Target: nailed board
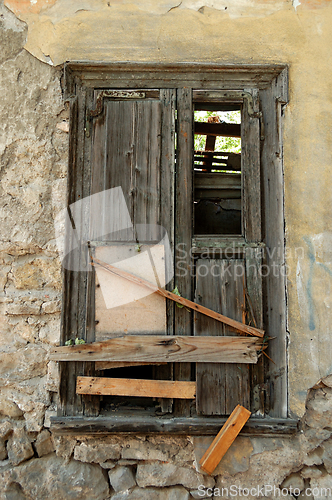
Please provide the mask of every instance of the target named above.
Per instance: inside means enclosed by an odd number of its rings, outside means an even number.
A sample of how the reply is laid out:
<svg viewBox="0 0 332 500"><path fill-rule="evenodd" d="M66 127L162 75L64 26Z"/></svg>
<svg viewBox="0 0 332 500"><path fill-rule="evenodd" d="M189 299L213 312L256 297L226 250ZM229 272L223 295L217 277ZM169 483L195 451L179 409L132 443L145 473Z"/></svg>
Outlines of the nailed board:
<svg viewBox="0 0 332 500"><path fill-rule="evenodd" d="M106 341L80 345L55 347L51 349L50 359L60 361L106 361L181 362L222 363L257 363L257 352L261 346L260 339L248 337L224 337L166 336L149 336L145 335L137 336L128 336L110 339Z"/></svg>
<svg viewBox="0 0 332 500"><path fill-rule="evenodd" d="M251 412L245 408L239 405L238 404L227 420L222 428L213 441L210 446L201 459L199 463L203 471L209 474L212 474L222 458L230 447L241 430L251 415Z"/></svg>
<svg viewBox="0 0 332 500"><path fill-rule="evenodd" d="M103 269L96 267L96 297L95 301L96 309L96 341L100 341L126 334L166 334L166 299L148 290L148 289L127 281L121 277L115 276ZM139 253L135 244L119 243L115 245L96 247L95 255L98 259L145 279L156 285L165 286L165 261L163 245L142 245Z"/></svg>
<svg viewBox="0 0 332 500"><path fill-rule="evenodd" d="M185 399L194 399L196 390L196 382L169 381L163 380L125 379L119 378L90 377L77 377L76 393L81 394L110 395L140 397L172 398Z"/></svg>

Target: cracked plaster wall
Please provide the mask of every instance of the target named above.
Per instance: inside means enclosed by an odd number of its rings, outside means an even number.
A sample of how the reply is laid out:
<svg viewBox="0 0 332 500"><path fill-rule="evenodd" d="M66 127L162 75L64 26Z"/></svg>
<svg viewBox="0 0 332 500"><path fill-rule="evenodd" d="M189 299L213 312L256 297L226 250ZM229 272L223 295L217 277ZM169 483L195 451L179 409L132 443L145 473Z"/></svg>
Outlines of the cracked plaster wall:
<svg viewBox="0 0 332 500"><path fill-rule="evenodd" d="M57 401L58 377L56 363L48 363L48 350L59 341L61 288L60 267L54 240L53 219L64 203L68 146L68 111L64 106L61 87L61 63L66 60L117 61L191 61L251 63L282 62L290 65L290 101L285 110L284 135L285 197L288 278L289 380L290 407L292 414L303 418L303 432L291 439L241 438L225 458L214 476L218 487L232 484L253 485L258 481L279 486L286 480L286 485L331 485L332 463L331 427L332 385L329 378L308 392L320 378L332 373L330 293L332 269L330 216L332 196L330 178L332 144L330 126L332 106L331 81L331 41L332 6L330 1L269 1L199 2L95 1L5 1L16 16L0 3L0 86L1 228L0 315L0 499L61 498L106 499L112 493L114 500L125 498L195 499L197 480L211 486L213 482L196 474L194 467L203 448L208 445L208 438L179 441L175 453L173 440L149 437L129 439L107 438L108 449L102 453L104 441L87 439L53 439L47 429ZM170 466L161 467L164 462L182 468L180 478ZM181 448L186 450L178 460L174 457ZM41 479L37 485L30 478L37 474ZM68 472L63 460L69 460ZM117 482L122 473L126 480Z"/></svg>

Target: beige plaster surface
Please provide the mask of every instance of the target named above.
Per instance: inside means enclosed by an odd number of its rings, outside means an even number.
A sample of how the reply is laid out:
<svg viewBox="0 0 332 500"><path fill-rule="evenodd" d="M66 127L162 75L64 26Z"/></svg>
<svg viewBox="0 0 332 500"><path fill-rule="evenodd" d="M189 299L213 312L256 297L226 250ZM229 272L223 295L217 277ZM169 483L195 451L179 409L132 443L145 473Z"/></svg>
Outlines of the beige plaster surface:
<svg viewBox="0 0 332 500"><path fill-rule="evenodd" d="M331 181L332 151L331 119L332 115L332 77L330 69L332 65L332 4L330 0L282 0L278 1L238 0L208 0L200 2L193 0L155 2L147 0L75 0L33 0L29 1L5 0L4 4L28 25L26 48L32 55L49 64L58 65L67 60L106 61L200 62L245 63L284 63L289 65L290 101L285 109L284 138L285 205L288 278L288 306L290 406L292 414L303 415L306 392L320 378L332 372L331 326L332 322L331 305L332 269L331 242L332 185Z"/></svg>

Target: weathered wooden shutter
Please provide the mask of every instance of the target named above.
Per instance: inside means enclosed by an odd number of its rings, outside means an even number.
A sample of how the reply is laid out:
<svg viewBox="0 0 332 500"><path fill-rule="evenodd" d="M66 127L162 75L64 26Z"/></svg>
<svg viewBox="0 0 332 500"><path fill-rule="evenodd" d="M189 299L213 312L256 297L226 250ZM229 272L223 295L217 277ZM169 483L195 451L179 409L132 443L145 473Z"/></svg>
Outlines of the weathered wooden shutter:
<svg viewBox="0 0 332 500"><path fill-rule="evenodd" d="M241 161L242 179L242 237L218 236L200 239L205 249L204 258L200 257L196 260L195 301L234 319L244 322L250 318L255 326L262 328L262 285L260 272L261 266L260 246L261 242L260 158L259 115L259 105L257 93L216 92L208 95L206 99L223 100L241 99L242 109L242 157ZM261 380L262 370L261 366L251 369L249 365L196 363L197 390L196 407L198 414L211 415L229 414L238 403L250 409L252 399L251 388ZM210 319L196 314L194 320L194 335L239 335L239 333ZM247 315L248 301L252 310ZM215 258L216 249L219 253L219 257Z"/></svg>
<svg viewBox="0 0 332 500"><path fill-rule="evenodd" d="M172 89L160 90L110 91L96 92L95 100L100 102L103 95L102 112L93 119L92 136L92 171L91 194L121 186L133 226L126 231L119 231L116 237L107 235L107 227L103 230L99 225L108 223L107 205L101 205L99 211L93 215L98 219L91 221L92 231L96 228L95 239L100 241L115 240L136 241L141 244L142 227L148 225L143 238L151 242L158 243L161 234L157 226L166 229L172 249L174 234L173 207L174 187L175 93ZM172 365L154 367L155 377L161 379L172 379ZM173 333L172 316L174 307L166 303L167 319L167 333ZM162 405L163 411L171 411L171 401L163 400ZM111 216L119 221L120 226L122 214L121 210ZM173 281L167 286L172 289ZM171 262L166 259L166 266ZM151 313L158 314L158 310Z"/></svg>

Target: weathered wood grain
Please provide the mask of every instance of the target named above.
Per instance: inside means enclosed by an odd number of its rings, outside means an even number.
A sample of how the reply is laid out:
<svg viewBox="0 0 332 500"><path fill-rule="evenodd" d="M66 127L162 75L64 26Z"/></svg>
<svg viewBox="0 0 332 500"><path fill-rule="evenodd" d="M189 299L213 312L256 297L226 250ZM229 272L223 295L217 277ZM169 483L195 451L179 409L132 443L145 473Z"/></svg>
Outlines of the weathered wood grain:
<svg viewBox="0 0 332 500"><path fill-rule="evenodd" d="M191 259L190 252L193 223L193 204L192 200L193 194L193 114L192 89L189 87L177 89L177 133L176 174L175 183L176 187L175 198L175 273L174 282L182 296L192 299ZM175 307L174 312L174 332L179 335L189 335L192 330L192 313L183 308ZM174 364L174 376L176 380L191 380L191 364ZM174 406L175 415L190 415L190 406L188 401L175 401Z"/></svg>
<svg viewBox="0 0 332 500"><path fill-rule="evenodd" d="M196 382L187 382L160 380L128 379L118 378L93 377L77 377L76 393L81 394L112 395L122 396L141 397L168 398L189 399L195 399L196 386Z"/></svg>
<svg viewBox="0 0 332 500"><path fill-rule="evenodd" d="M257 359L257 351L260 347L259 339L244 337L216 337L174 336L170 337L160 336L129 336L111 339L106 341L80 345L53 347L50 354L50 359L61 361L118 361L170 362L191 362L214 363L255 363Z"/></svg>
<svg viewBox="0 0 332 500"><path fill-rule="evenodd" d="M265 254L264 264L270 271L265 280L265 291L266 295L264 317L266 328L270 336L276 337L269 345L268 354L275 363L268 362L267 375L269 380L268 391L271 395L270 408L269 414L274 417L286 417L288 413L287 382L287 343L286 320L286 275L285 271L284 196L282 141L282 104L287 98L287 73L283 72L278 79L274 81L270 89L261 92L261 98L265 131L265 138L262 148L262 162L264 167L262 171L263 191L263 208L265 232L265 240L268 250ZM283 102L278 102L279 96Z"/></svg>
<svg viewBox="0 0 332 500"><path fill-rule="evenodd" d="M142 278L137 277L130 273L128 273L116 267L94 258L92 264L97 265L109 271L115 275L119 276L133 283L149 288L151 291L169 299L195 311L201 313L227 325L243 333L244 333L262 338L264 335L264 331L244 324L238 321L216 312L206 307L200 305L183 297L181 297L169 291L160 288L147 281Z"/></svg>
<svg viewBox="0 0 332 500"><path fill-rule="evenodd" d="M172 279L166 284L165 288L170 291L174 289L174 248L175 242L174 238L175 198L175 127L176 89L160 89L160 98L162 103L161 130L161 172L160 215L160 223L167 233L171 250L171 256L166 251L165 260L165 268L167 281L171 275ZM160 366L153 367L153 378L165 380L173 380L173 363ZM174 331L174 303L171 301L166 301L166 311L167 335L173 335ZM171 413L173 409L173 399L160 399L160 405L162 413Z"/></svg>
<svg viewBox="0 0 332 500"><path fill-rule="evenodd" d="M167 365L169 364L165 362L163 363L141 362L113 362L103 361L99 361L95 363L95 370L98 371L113 369L120 368L126 368L134 366L149 366L153 365L154 366Z"/></svg>
<svg viewBox="0 0 332 500"><path fill-rule="evenodd" d="M209 474L212 474L222 458L230 447L241 430L251 415L251 412L245 408L239 405L238 404L208 449L199 462L203 471Z"/></svg>
<svg viewBox="0 0 332 500"><path fill-rule="evenodd" d="M149 89L158 88L177 88L190 87L198 89L236 89L241 90L252 87L267 88L278 74L284 70L285 65L279 64L248 65L208 63L114 63L110 64L104 63L89 63L76 62L66 64L65 69L66 79L69 89L73 89L75 84L75 78L81 79L85 85L97 88L145 88Z"/></svg>
<svg viewBox="0 0 332 500"><path fill-rule="evenodd" d="M93 418L71 417L51 417L51 429L53 434L60 435L74 436L81 435L95 435L118 434L122 433L135 435L140 434L146 435L152 433L157 433L179 435L211 435L215 436L220 430L221 425L226 421L226 417L192 417L188 418L137 414L133 415L131 410L131 414L125 414L121 413ZM294 436L298 429L298 422L293 419L259 418L252 418L248 420L241 432L241 436L281 437L290 438Z"/></svg>
<svg viewBox="0 0 332 500"><path fill-rule="evenodd" d="M248 366L243 363L239 366L231 364L196 363L197 391L196 406L198 414L211 415L220 415L229 414L237 403L248 404L250 391ZM196 300L225 313L229 314L238 319L242 319L244 308L244 292L243 283L245 271L243 259L198 259L196 267ZM226 326L214 322L209 318L196 315L194 325L195 335L199 336L214 335L219 338L224 335L232 335L232 331Z"/></svg>
<svg viewBox="0 0 332 500"><path fill-rule="evenodd" d="M254 110L257 114L253 116L249 114L248 105L246 98L243 103L241 135L241 167L243 179L243 225L244 235L247 241L252 242L260 242L262 238L261 235L261 198L260 181L261 177L260 166L260 126L258 113L259 111L259 99L257 90L253 90L253 98Z"/></svg>

